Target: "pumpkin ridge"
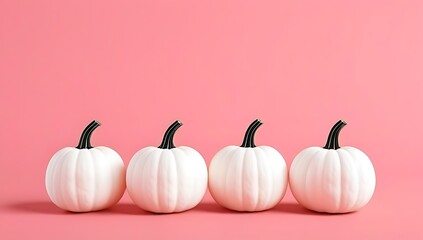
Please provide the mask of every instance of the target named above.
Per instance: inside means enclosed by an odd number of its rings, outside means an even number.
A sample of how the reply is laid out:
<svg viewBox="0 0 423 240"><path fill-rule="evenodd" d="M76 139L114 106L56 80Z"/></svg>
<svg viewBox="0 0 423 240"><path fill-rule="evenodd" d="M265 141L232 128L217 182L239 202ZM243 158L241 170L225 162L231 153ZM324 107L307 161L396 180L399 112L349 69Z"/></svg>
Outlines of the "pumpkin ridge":
<svg viewBox="0 0 423 240"><path fill-rule="evenodd" d="M313 186L313 188L308 188L308 190L305 186L305 192L306 192L305 196L307 204L310 200L313 201L317 201L315 194L315 193L320 191L324 193L323 189L317 189L316 186L316 182L318 182L322 181L322 178L320 178L316 179L316 176L321 176L322 174L320 170L320 164L324 165L323 166L322 169L326 169L325 159L327 158L329 151L317 151L317 153L313 154L313 158L310 158L307 168L306 180L305 181L307 186ZM313 210L318 211L323 212L327 210L319 206ZM312 184L309 183L312 182ZM324 160L319 160L322 159ZM312 180L309 179L311 178Z"/></svg>
<svg viewBox="0 0 423 240"><path fill-rule="evenodd" d="M244 176L244 172L245 162L244 164L246 154L247 154L248 149L244 149L243 156L241 159L241 168L240 166L241 172L240 176L241 178L241 199L241 204L240 202L241 209L245 209L244 203L243 198L244 200L244 186L243 182Z"/></svg>
<svg viewBox="0 0 423 240"><path fill-rule="evenodd" d="M309 175L310 167L311 163L312 165L313 159L321 152L317 151L315 153L311 154L310 160L309 160L307 165L305 169L306 169L306 171L304 183L303 190L306 193L303 196L304 199L307 204L308 202L308 198L309 200L308 193L306 186L308 185L307 182L308 177ZM304 154L307 155L309 154Z"/></svg>
<svg viewBox="0 0 423 240"><path fill-rule="evenodd" d="M329 167L326 165L328 164L326 160L326 158L328 154L331 151L327 150L329 151L325 151L325 153L324 157L321 158L322 164L323 166L320 173L321 176L327 176ZM325 186L326 185L321 183L318 185L322 185L320 186L320 190L323 194L325 192L324 190ZM325 209L320 210L326 212L328 211ZM327 193L330 194L330 192Z"/></svg>
<svg viewBox="0 0 423 240"><path fill-rule="evenodd" d="M92 194L90 203L89 205L91 210L93 208L96 202L96 195L98 181L97 180L95 169L97 169L97 157L96 159L93 155L93 153L91 153L92 161L92 167L93 167L91 171L94 177L93 178L93 182L94 190ZM96 152L98 153L96 154L101 154L103 157L104 159L105 155L101 150L100 150L96 148L93 148L89 151Z"/></svg>
<svg viewBox="0 0 423 240"><path fill-rule="evenodd" d="M343 172L342 168L341 158L337 151L336 152L335 156L337 157L337 161L335 161L339 163L339 194L337 204L336 211L340 211L342 206L343 198L343 185L342 176L343 176L342 172ZM325 157L324 160L326 160Z"/></svg>
<svg viewBox="0 0 423 240"><path fill-rule="evenodd" d="M260 159L258 152L261 153L262 157L264 157L264 159L269 159L267 152L262 149L262 146L260 146L256 148L255 149L257 160L257 164L258 180L259 192L260 194L260 188L261 184L260 177L261 175L259 169L259 165L261 170L262 168L263 170L263 166L268 166L265 164L261 164L264 162L262 161L258 161L258 159ZM268 204L268 197L266 197L270 194L267 192L267 188L266 187L266 192L265 199L264 199L259 195L259 196L256 208L260 207L260 209ZM273 189L274 182L273 180L273 172L266 169L265 171L268 173L272 174L271 176L265 176L268 177L272 180L268 181L269 186L268 187L269 189ZM260 202L261 204L258 203Z"/></svg>
<svg viewBox="0 0 423 240"><path fill-rule="evenodd" d="M287 170L286 165L285 159L283 157L277 150L270 146L260 146L256 149L261 149L259 150L263 152L266 159L271 159L275 161L280 157L281 162L281 166L285 165L285 170ZM277 201L271 205L273 207L280 203L281 199L282 200L286 193L287 189L287 185L285 186L281 186L283 189L282 188L280 192L275 192L280 195L275 196L279 196ZM271 176L271 180L269 186L271 186L270 190L271 189L273 189L276 182L280 182L273 180L278 176L274 174L273 169L272 169L268 172L272 174ZM286 172L285 178L282 178L282 181L288 181L289 175L287 171ZM271 199L275 198L273 195L275 194L274 191L272 196L271 194ZM267 151L263 150L265 149L269 150ZM261 160L262 164L263 166L263 160L262 162Z"/></svg>
<svg viewBox="0 0 423 240"><path fill-rule="evenodd" d="M81 211L81 207L80 203L79 194L78 173L78 163L79 163L78 159L80 155L81 151L77 151L77 155L74 161L75 161L74 174L74 180L73 184L75 189L75 204L77 207L78 211Z"/></svg>
<svg viewBox="0 0 423 240"><path fill-rule="evenodd" d="M176 148L173 148L175 149L171 149L171 155L173 159L174 164L173 169L174 167L175 177L175 182L176 180L175 189L176 189L175 194L176 194L175 199L175 205L171 208L173 208L172 212L175 212L179 204L179 192L178 188L179 184L178 165L178 160L177 162L176 157L173 152L174 150L178 151L180 149ZM187 157L185 153L181 150L180 151L180 152Z"/></svg>
<svg viewBox="0 0 423 240"><path fill-rule="evenodd" d="M156 206L159 208L157 209L162 209L162 205L160 200L161 198L159 191L159 184L158 179L160 175L160 171L161 167L160 166L162 161L161 161L163 154L166 151L160 151L159 158L158 156L157 163L157 169L156 178L157 178L155 182L156 183L155 190L156 200L155 198Z"/></svg>
<svg viewBox="0 0 423 240"><path fill-rule="evenodd" d="M136 161L133 166L134 167L129 168L130 166L128 165L128 169L132 169L132 171L136 171L138 169L144 169L144 167L146 164L147 160L144 160L144 158L142 158L140 157L145 155L145 159L147 159L154 153L155 149L150 150L152 151L143 152L134 158L135 156L133 157ZM137 182L138 178L134 177L133 176L131 180L132 184L127 184L127 188L132 188L128 192L132 192L132 189L133 188L141 184L145 184L142 182ZM133 174L134 173L128 174L129 173L128 171L127 176L132 176ZM134 195L134 197L138 198L139 197ZM139 151L143 151L145 149L143 149ZM132 161L132 159L131 158L130 165Z"/></svg>
<svg viewBox="0 0 423 240"><path fill-rule="evenodd" d="M105 207L109 207L114 204L121 198L123 194L119 197L118 195L114 194L115 190L113 187L110 187L108 190L107 200L104 204L104 206L101 206L97 209L101 209ZM91 151L92 149L99 150L103 156L102 160L103 159L109 162L110 163L114 162L115 158L109 154L112 153L117 153L112 149L104 147L96 147L98 148L93 148L89 150ZM117 181L117 179L109 179L111 178L107 179L111 182L110 185L111 186L113 186L113 182ZM109 166L109 170L111 170L111 166L109 163L108 168ZM114 197L118 198L118 200L115 200Z"/></svg>
<svg viewBox="0 0 423 240"><path fill-rule="evenodd" d="M221 205L225 205L217 201L221 198L217 197L215 197L214 194L218 195L216 194L218 193L213 193L214 188L216 187L215 184L211 184L212 181L210 176L211 172L210 169L212 169L212 163L214 168L216 164L217 163L213 163L213 160L210 164L208 171L208 176L209 182L208 184L210 191L211 194L214 199L219 199L215 201ZM223 153L222 156L219 155L221 151L222 151L228 147L225 147L225 148L218 152L214 157L219 156L218 164L222 164L220 162L231 158L227 158L233 151L235 149L231 149L226 152ZM226 179L218 184L217 188L221 188L226 189L227 182L227 178L228 172L229 167L227 168L225 168L224 177ZM213 185L213 187L210 186ZM227 146L230 147L232 146Z"/></svg>
<svg viewBox="0 0 423 240"><path fill-rule="evenodd" d="M257 183L257 192L250 191L250 194L249 203L251 203L250 207L249 205L249 211L254 211L258 208L257 207L259 200L259 183L258 185L259 178L257 164L258 157L257 159L255 148L253 149L251 149L251 153L248 154L251 155L251 158L243 158L245 162L246 161L250 161L254 164L253 168L256 170L254 172L256 173L257 177L256 181L250 181L250 184L249 189L252 189L252 186ZM251 174L251 180L254 180L254 176L255 175ZM249 165L244 163L244 167ZM250 150L248 149L247 149L246 152Z"/></svg>
<svg viewBox="0 0 423 240"><path fill-rule="evenodd" d="M60 171L58 171L59 175L58 179L60 179L59 184L55 185L58 186L59 186L59 197L60 201L57 201L61 204L59 205L63 205L62 209L69 209L68 207L68 203L66 194L65 192L67 188L62 186L64 181L63 182L64 163L66 163L66 160L65 162L61 162L59 168L60 166ZM63 157L63 159L70 159L68 158L72 155L73 151L68 151Z"/></svg>
<svg viewBox="0 0 423 240"><path fill-rule="evenodd" d="M255 156L255 166L257 174L257 196L256 203L254 208L257 209L260 207L261 203L260 188L260 179L259 162L259 157L256 151L257 149L257 152L262 151L260 148L256 148L253 155Z"/></svg>
<svg viewBox="0 0 423 240"><path fill-rule="evenodd" d="M66 184L69 185L65 187L61 186L63 195L65 200L64 202L67 210L68 209L71 211L75 212L74 208L72 206L75 200L76 190L75 192L76 186L74 181L65 180L65 186L67 181L71 182ZM71 162L72 161L76 161L79 154L79 151L70 151L71 154L69 158L63 163L62 167L65 166L65 172L70 172L65 174L62 172L61 176L69 177L70 174L71 176L71 173L68 168L70 168L69 166Z"/></svg>
<svg viewBox="0 0 423 240"><path fill-rule="evenodd" d="M138 158L137 165L135 165L134 169L135 172L137 168L138 169L142 169L140 173L141 176L143 176L141 174L144 174L144 169L147 169L155 164L155 160L154 156L157 155L154 153L158 152L157 148L152 149L149 153L147 153L145 158ZM156 184L156 188L152 187L153 191L155 194L151 194L152 200L153 198L154 207L158 204L156 198L158 197L157 188L157 179L154 179L153 183ZM138 184L143 185L147 184L145 182L147 181L141 181L136 184L132 185L136 187ZM152 175L156 178L157 178L157 173L156 176ZM160 153L159 152L158 157L160 157ZM142 177L141 180L145 180ZM148 209L146 210L150 211L152 210ZM149 158L152 157L153 155L153 158ZM133 178L136 179L138 178Z"/></svg>
<svg viewBox="0 0 423 240"><path fill-rule="evenodd" d="M225 195L228 195L227 191L231 188L227 186L231 186L233 184L232 182L228 182L228 175L230 175L233 167L234 169L235 167L235 171L237 166L236 167L237 162L233 161L231 161L228 166L225 173L225 181L224 183ZM238 149L231 149L227 155L229 157L226 159L232 159L232 157L236 154L236 150ZM241 198L242 196L242 186L241 188Z"/></svg>
<svg viewBox="0 0 423 240"><path fill-rule="evenodd" d="M294 173L298 171L299 167L298 167L301 163L302 164L303 160L307 154L308 153L307 150L311 148L307 148L298 154L294 159L294 160L291 165L288 176L289 180L289 184L291 189L291 191L295 199L299 202L301 202L300 199L298 199L295 192L296 192L297 187L294 187L292 186L294 181L290 178L293 178ZM303 192L304 190L303 188L302 190L300 186L300 188ZM294 185L297 186L297 184ZM307 169L306 167L305 169ZM296 180L295 182L297 182ZM299 195L298 196L299 198Z"/></svg>
<svg viewBox="0 0 423 240"><path fill-rule="evenodd" d="M343 158L342 159L349 158L343 162L350 162L351 166L353 166L354 170L350 172L354 172L355 177L357 184L357 192L355 192L355 197L354 201L350 201L350 202L345 208L343 211L343 212L348 211L350 211L350 209L354 209L358 199L360 195L360 186L358 173L360 172L357 169L357 165L354 160L353 155L352 155L346 150L341 148L337 150L340 157L340 161L341 161L341 156L339 153L343 152L344 154ZM353 204L350 203L353 202ZM346 154L346 158L345 156Z"/></svg>
<svg viewBox="0 0 423 240"><path fill-rule="evenodd" d="M55 173L57 170L57 168L62 166L62 164L60 160L62 158L72 150L72 148L68 147L61 150L64 152L57 155L56 154L51 158L54 159L54 165L52 165L50 170L49 172ZM47 191L50 196L51 193L51 198L54 204L55 203L57 205L59 201L57 199L56 189L54 189L56 185L54 181L56 179L54 174L49 174L48 176L50 180L48 180L49 184L48 190L49 188L50 190L51 191ZM60 181L62 180L59 177Z"/></svg>
<svg viewBox="0 0 423 240"><path fill-rule="evenodd" d="M356 148L350 147L348 147L349 152L353 157L358 158L359 158L359 155L361 155L361 157L365 157L366 159L370 160L366 154L360 150ZM360 208L368 203L373 195L376 185L376 177L375 173L373 174L374 178L374 183L373 190L369 198L364 201L361 198L359 202L358 200L357 203L358 207L356 205L355 208L359 208ZM357 164L358 162L357 166L359 166L360 170L364 169L362 168L366 169L366 167L371 167L374 173L374 167L371 161L356 161ZM363 171L360 171L361 174L360 174L362 178L363 172ZM366 186L369 184L367 183L364 185ZM363 165L366 164L367 166Z"/></svg>

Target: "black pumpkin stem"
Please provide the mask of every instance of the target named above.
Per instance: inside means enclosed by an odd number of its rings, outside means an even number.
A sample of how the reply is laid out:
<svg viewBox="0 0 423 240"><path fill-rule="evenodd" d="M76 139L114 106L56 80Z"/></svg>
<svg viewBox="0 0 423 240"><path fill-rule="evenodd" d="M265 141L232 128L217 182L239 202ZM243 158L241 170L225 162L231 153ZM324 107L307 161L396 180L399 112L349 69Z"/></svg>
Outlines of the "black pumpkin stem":
<svg viewBox="0 0 423 240"><path fill-rule="evenodd" d="M241 147L249 148L253 148L257 146L255 145L254 141L254 137L257 130L263 123L260 119L256 119L250 124L246 131L243 142L242 141Z"/></svg>
<svg viewBox="0 0 423 240"><path fill-rule="evenodd" d="M173 138L175 133L177 129L183 125L180 121L176 120L172 125L170 125L166 131L164 136L162 142L158 148L165 149L170 149L175 148L175 146L173 142Z"/></svg>
<svg viewBox="0 0 423 240"><path fill-rule="evenodd" d="M83 131L81 135L79 143L77 147L75 148L80 149L88 149L93 148L90 141L91 140L91 136L94 130L102 124L94 119Z"/></svg>
<svg viewBox="0 0 423 240"><path fill-rule="evenodd" d="M328 136L326 144L324 147L326 149L335 149L335 150L340 148L339 143L339 134L342 128L348 124L345 121L341 120L339 120L332 128Z"/></svg>

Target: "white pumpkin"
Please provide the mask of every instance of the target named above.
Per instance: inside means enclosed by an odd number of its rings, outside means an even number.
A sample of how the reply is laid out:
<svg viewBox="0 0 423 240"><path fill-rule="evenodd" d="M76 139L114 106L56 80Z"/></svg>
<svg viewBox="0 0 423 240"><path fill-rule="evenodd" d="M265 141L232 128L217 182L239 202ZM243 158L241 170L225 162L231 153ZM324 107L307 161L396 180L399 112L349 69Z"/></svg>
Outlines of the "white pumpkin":
<svg viewBox="0 0 423 240"><path fill-rule="evenodd" d="M168 213L185 211L194 207L202 200L207 188L207 167L203 158L195 149L186 146L176 147L173 143L173 138L176 131L183 123L176 121L167 129L160 147L146 147L137 152L132 158L128 166L126 180L129 195L136 205L145 210L157 213Z"/></svg>
<svg viewBox="0 0 423 240"><path fill-rule="evenodd" d="M107 147L92 147L90 142L91 134L101 124L94 120L84 129L77 147L66 147L58 151L51 159L47 168L45 181L47 192L52 202L59 207L66 210L74 212L84 212L100 210L107 208L117 203L121 198L125 190L125 169L124 164L120 156L113 150Z"/></svg>
<svg viewBox="0 0 423 240"><path fill-rule="evenodd" d="M309 209L320 212L335 213L343 213L355 211L366 205L371 198L375 189L376 180L374 168L369 158L363 152L356 148L352 147L339 147L338 138L340 131L347 124L341 120L333 126L328 137L325 147L311 147L304 150L297 155L293 161L290 170L290 186L294 196L300 204Z"/></svg>
<svg viewBox="0 0 423 240"><path fill-rule="evenodd" d="M260 211L272 208L280 202L286 192L288 179L287 172L287 167L284 159L280 153L272 147L266 146L256 146L254 143L254 136L257 129L263 124L257 118L248 128L241 146L229 146L225 147L216 154L211 161L209 168L209 189L212 196L219 204L229 209L240 211Z"/></svg>

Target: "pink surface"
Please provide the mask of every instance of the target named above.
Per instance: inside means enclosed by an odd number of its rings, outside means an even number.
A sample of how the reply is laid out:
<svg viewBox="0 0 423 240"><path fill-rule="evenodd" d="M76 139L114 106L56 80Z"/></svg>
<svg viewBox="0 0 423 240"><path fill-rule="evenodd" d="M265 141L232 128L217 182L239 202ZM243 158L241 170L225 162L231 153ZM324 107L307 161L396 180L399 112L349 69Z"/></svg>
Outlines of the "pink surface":
<svg viewBox="0 0 423 240"><path fill-rule="evenodd" d="M0 77L1 131L0 172L0 239L38 237L48 239L60 237L140 239L168 238L175 239L268 239L272 238L357 239L423 239L421 174L422 166L421 153L423 128L421 123L423 98L423 1L398 0L394 1L169 1L2 1L0 5ZM93 144L112 147L122 155L126 165L136 151L148 145L159 145L166 127L178 118L185 124L175 136L175 144L193 146L209 161L218 150L227 145L241 143L244 132L250 122L258 117L265 123L257 133L256 144L273 146L281 152L289 165L296 154L305 147L324 144L329 129L340 117L350 123L341 134L340 144L358 147L369 155L376 169L377 185L375 194L369 205L357 213L340 215L315 214L298 206L289 191L279 206L270 211L248 214L230 212L217 206L207 194L201 204L192 211L170 215L152 215L137 209L126 195L117 206L107 211L84 214L70 214L60 210L50 203L44 187L45 170L50 157L62 147L76 145L83 127L95 118L104 123L93 136Z"/></svg>

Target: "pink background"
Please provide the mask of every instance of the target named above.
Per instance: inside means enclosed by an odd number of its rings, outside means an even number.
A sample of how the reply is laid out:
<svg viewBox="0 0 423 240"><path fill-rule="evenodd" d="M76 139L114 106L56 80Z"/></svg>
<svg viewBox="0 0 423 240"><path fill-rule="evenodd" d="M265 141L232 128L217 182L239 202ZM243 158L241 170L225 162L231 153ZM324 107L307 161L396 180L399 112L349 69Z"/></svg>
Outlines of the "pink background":
<svg viewBox="0 0 423 240"><path fill-rule="evenodd" d="M283 238L344 239L423 239L422 208L422 148L423 60L423 1L397 0L327 1L284 1L276 0L254 1L172 1L168 0L150 1L44 1L0 0L0 101L2 113L0 123L0 238L52 237L103 239L156 238L189 239L279 239ZM368 154L374 163L377 175L377 189L371 203L357 213L338 215L315 214L298 206L289 191L279 206L272 210L258 213L239 213L228 211L216 205L208 193L201 204L191 211L169 215L153 215L136 208L126 194L118 205L107 211L83 214L70 214L55 207L49 200L44 187L45 170L51 155L64 146L76 146L82 129L94 118L104 123L93 135L93 144L112 147L122 155L126 165L134 153L142 147L159 144L166 127L177 119L185 123L175 136L175 144L193 146L209 161L218 150L226 145L241 143L245 129L254 118L260 118L265 123L256 134L256 144L273 146L281 152L289 165L297 153L305 147L324 144L329 129L340 117L350 123L341 134L340 144L356 146Z"/></svg>

